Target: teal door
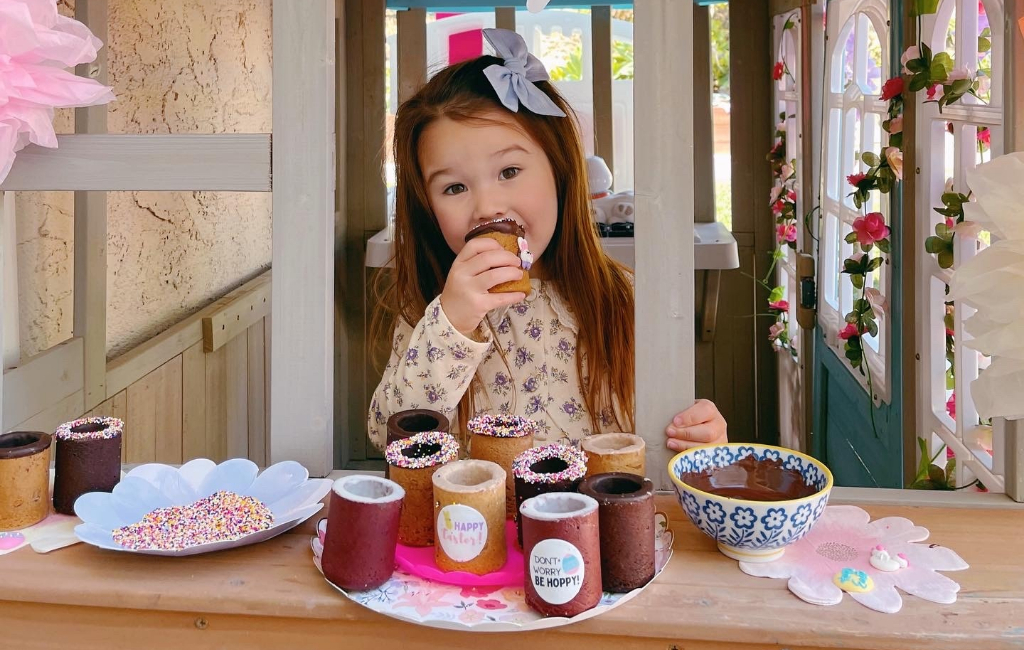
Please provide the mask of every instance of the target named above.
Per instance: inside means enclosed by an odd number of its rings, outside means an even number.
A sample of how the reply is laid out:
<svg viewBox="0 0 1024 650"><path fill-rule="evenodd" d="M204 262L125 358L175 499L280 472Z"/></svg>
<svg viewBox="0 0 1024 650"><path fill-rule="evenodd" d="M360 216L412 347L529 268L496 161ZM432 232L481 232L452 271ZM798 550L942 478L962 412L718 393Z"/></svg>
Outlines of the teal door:
<svg viewBox="0 0 1024 650"><path fill-rule="evenodd" d="M862 251L853 234L855 220L878 211L892 230L888 238L892 250L900 250L900 193L898 185L888 196L872 190L869 199L859 208L849 195L853 190L846 177L868 171L862 153L883 151L889 136L880 126L887 118L887 103L879 100L883 84L899 66L900 43L892 40L900 35L900 3L891 9L887 0L829 0L827 10L822 116L820 211L817 230L818 320L814 331L813 410L811 453L828 464L839 486L903 488L902 395L900 281L902 270L898 262L883 261L858 288L852 284L850 275L843 273L847 259ZM875 303L887 302L877 323L879 332L850 337L846 316L861 308L868 297ZM876 248L865 256L868 269L879 252Z"/></svg>

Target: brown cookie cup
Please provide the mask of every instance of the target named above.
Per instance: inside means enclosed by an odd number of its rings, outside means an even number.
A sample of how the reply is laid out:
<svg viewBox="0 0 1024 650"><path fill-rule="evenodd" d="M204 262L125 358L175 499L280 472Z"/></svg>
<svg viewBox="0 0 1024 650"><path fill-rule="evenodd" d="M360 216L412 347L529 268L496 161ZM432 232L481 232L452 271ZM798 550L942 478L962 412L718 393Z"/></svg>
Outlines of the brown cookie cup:
<svg viewBox="0 0 1024 650"><path fill-rule="evenodd" d="M321 564L325 576L335 585L348 590L363 591L381 586L390 579L394 572L396 547L403 500L405 493L401 486L390 480L375 476L352 475L336 480L333 486Z"/></svg>
<svg viewBox="0 0 1024 650"><path fill-rule="evenodd" d="M495 240L506 250L520 257L519 238L525 237L525 228L512 218L501 218L478 226L469 231L465 237L466 243L477 237L487 237ZM522 277L518 280L501 283L489 289L490 293L523 292L529 294L532 289L527 268L522 269Z"/></svg>
<svg viewBox="0 0 1024 650"><path fill-rule="evenodd" d="M54 434L55 444L55 474L53 496L53 504L56 512L74 516L74 502L83 494L91 492L111 492L120 480L121 467L123 422L117 418L107 417L81 418L61 425Z"/></svg>
<svg viewBox="0 0 1024 650"><path fill-rule="evenodd" d="M655 576L655 514L654 489L652 481L641 476L627 473L607 473L587 477L579 486L580 493L591 497L599 503L602 584L604 592L623 593L646 585Z"/></svg>
<svg viewBox="0 0 1024 650"><path fill-rule="evenodd" d="M515 488L517 533L519 546L523 547L523 533L522 522L519 511L525 501L538 495L553 492L576 492L579 484L586 474L586 463L585 456L575 448L559 444L553 444L544 446L531 448L520 454L513 463L513 469Z"/></svg>
<svg viewBox="0 0 1024 650"><path fill-rule="evenodd" d="M522 416L484 415L469 420L467 427L471 435L469 457L475 459L490 461L499 465L506 472L506 494L505 498L506 518L514 518L516 509L515 486L512 466L516 456L533 447L536 422Z"/></svg>
<svg viewBox="0 0 1024 650"><path fill-rule="evenodd" d="M587 476L616 472L622 472L646 477L645 466L645 441L639 436L629 433L605 433L587 437L581 441L581 448L587 458Z"/></svg>
<svg viewBox="0 0 1024 650"><path fill-rule="evenodd" d="M46 518L50 509L49 472L51 438L49 434L40 432L16 431L0 435L0 531L16 530L33 525Z"/></svg>
<svg viewBox="0 0 1024 650"><path fill-rule="evenodd" d="M524 535L524 556L526 564L525 587L527 605L544 616L573 617L598 605L602 595L602 587L598 503L589 496L575 493L547 493L527 500L521 507Z"/></svg>
<svg viewBox="0 0 1024 650"><path fill-rule="evenodd" d="M450 463L436 470L433 476L434 500L434 518L436 525L435 562L442 571L462 571L482 575L496 571L503 567L507 560L505 517L505 471L495 463L482 460L462 460Z"/></svg>
<svg viewBox="0 0 1024 650"><path fill-rule="evenodd" d="M385 455L390 471L390 479L399 484L405 491L399 527L399 542L408 546L431 546L434 542L434 504L432 475L440 467L457 459L459 447L454 437L444 432L426 432L392 442L386 449Z"/></svg>

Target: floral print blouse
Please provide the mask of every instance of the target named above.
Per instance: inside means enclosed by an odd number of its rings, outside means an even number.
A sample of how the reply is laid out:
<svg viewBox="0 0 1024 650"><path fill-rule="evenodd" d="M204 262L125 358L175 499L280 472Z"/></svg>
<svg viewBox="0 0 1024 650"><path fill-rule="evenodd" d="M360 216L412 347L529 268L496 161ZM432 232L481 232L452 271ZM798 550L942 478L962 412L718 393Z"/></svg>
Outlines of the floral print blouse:
<svg viewBox="0 0 1024 650"><path fill-rule="evenodd" d="M599 431L591 431L591 419L583 403L580 377L576 369L578 324L551 283L531 278L532 291L524 302L490 312L487 317L497 335L486 327L478 328L482 341L467 338L450 324L437 297L426 307L425 314L414 328L400 318L393 337L392 354L371 402L368 421L370 439L376 447L383 449L387 436L386 421L391 414L405 409L426 408L441 412L452 420L453 432L458 428L456 410L474 375L478 376L473 415L495 413L526 416L538 422L535 444L559 442L577 445L581 439L593 433L619 431L617 422L626 423L616 405L598 414ZM507 367L497 349L504 351Z"/></svg>

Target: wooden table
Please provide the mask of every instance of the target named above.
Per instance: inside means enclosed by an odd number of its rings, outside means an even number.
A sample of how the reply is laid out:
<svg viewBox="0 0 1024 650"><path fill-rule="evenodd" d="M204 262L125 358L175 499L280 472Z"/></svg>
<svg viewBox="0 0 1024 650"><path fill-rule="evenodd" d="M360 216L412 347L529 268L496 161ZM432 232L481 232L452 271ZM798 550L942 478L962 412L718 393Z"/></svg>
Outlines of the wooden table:
<svg viewBox="0 0 1024 650"><path fill-rule="evenodd" d="M955 549L972 567L950 575L963 586L956 604L940 606L905 595L903 610L895 615L875 613L847 598L835 607L812 607L789 593L784 581L749 577L716 550L714 543L690 524L672 497L659 496L659 508L669 513L675 533L675 554L665 572L638 598L593 620L544 632L483 635L430 629L386 618L349 601L324 582L311 560L312 520L293 532L256 546L189 558L165 559L116 553L79 545L40 556L27 548L0 558L0 648L169 648L193 650L205 647L280 648L404 648L646 648L698 650L785 647L789 648L982 649L1024 648L1024 510L982 510L866 505L873 517L902 515L931 530L930 540Z"/></svg>

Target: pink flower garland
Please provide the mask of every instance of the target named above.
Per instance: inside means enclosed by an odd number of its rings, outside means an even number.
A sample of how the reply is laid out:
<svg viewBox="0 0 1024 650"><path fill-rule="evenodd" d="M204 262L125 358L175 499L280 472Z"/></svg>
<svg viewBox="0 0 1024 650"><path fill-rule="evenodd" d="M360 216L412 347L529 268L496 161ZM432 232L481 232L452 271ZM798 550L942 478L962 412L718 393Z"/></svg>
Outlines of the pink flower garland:
<svg viewBox="0 0 1024 650"><path fill-rule="evenodd" d="M58 14L54 0L0 0L0 128L0 183L5 179L13 165L16 152L31 143L50 148L57 147L57 139L52 125L54 108L100 105L115 99L110 89L91 79L77 76L64 69L95 60L102 43L82 23Z"/></svg>

